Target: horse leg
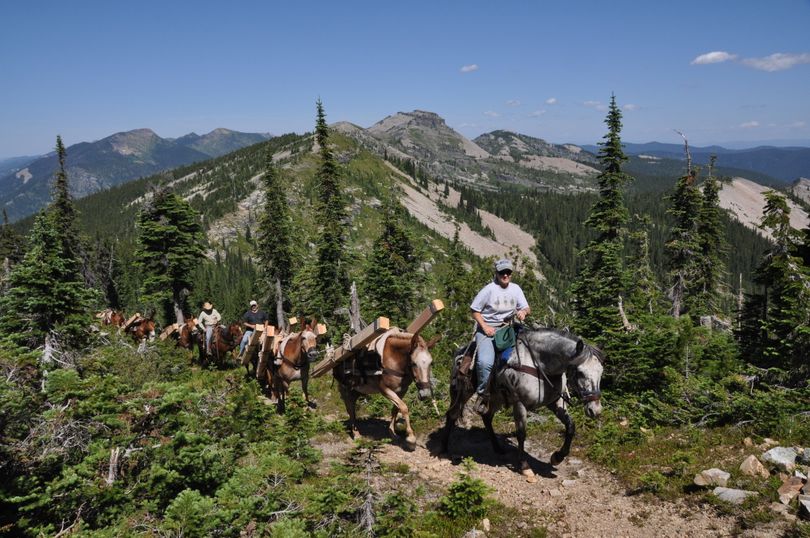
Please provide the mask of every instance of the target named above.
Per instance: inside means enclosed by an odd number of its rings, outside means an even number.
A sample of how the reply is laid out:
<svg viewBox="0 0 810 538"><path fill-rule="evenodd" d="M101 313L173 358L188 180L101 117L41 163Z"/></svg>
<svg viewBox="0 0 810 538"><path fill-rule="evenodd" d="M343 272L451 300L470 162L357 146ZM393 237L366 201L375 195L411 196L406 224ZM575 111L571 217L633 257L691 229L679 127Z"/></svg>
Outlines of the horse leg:
<svg viewBox="0 0 810 538"><path fill-rule="evenodd" d="M346 408L349 419L349 431L352 438L356 439L360 437L360 433L356 426L356 401L358 397L358 393L357 393L341 383L339 383L339 388L340 394Z"/></svg>
<svg viewBox="0 0 810 538"><path fill-rule="evenodd" d="M393 390L386 386L381 386L381 393L387 398L393 402L399 413L403 416L406 427L405 449L413 451L416 447L416 438L410 423L409 409L405 403ZM394 414L394 419L389 426L389 430L392 435L396 437L396 433L393 427L396 418L396 414Z"/></svg>
<svg viewBox="0 0 810 538"><path fill-rule="evenodd" d="M491 402L488 411L481 416L489 436L494 452L498 454L503 454L505 451L498 440L493 427L493 418L499 407L493 402Z"/></svg>
<svg viewBox="0 0 810 538"><path fill-rule="evenodd" d="M393 436L397 436L396 429L396 421L399 414L399 407L393 403L391 413L391 419L389 425L389 431Z"/></svg>
<svg viewBox="0 0 810 538"><path fill-rule="evenodd" d="M518 467L520 472L525 476L529 478L535 476L528 464L525 448L527 413L525 406L519 401L513 405L513 416L515 421L518 444Z"/></svg>
<svg viewBox="0 0 810 538"><path fill-rule="evenodd" d="M462 416L464 409L466 403L472 395L472 391L465 391L462 379L456 374L452 380L450 393L451 397L451 403L446 413L446 418L444 430L442 438L442 453L449 453L449 440L457 420Z"/></svg>
<svg viewBox="0 0 810 538"><path fill-rule="evenodd" d="M302 390L307 404L309 408L313 409L317 408L316 402L310 400L308 392L309 371L309 367L307 366L301 369L301 376Z"/></svg>
<svg viewBox="0 0 810 538"><path fill-rule="evenodd" d="M565 436L563 445L560 449L553 453L550 459L550 463L553 465L557 465L562 462L569 453L572 440L575 434L575 425L562 402L559 400L550 406L557 417L565 426Z"/></svg>

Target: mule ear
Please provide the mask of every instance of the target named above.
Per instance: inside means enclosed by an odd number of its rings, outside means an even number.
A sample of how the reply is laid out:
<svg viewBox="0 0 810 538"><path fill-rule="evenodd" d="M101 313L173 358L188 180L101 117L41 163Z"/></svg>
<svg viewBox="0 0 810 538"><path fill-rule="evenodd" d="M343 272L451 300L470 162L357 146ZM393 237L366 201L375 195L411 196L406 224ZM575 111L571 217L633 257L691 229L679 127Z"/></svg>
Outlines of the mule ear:
<svg viewBox="0 0 810 538"><path fill-rule="evenodd" d="M442 338L442 334L436 334L429 342L428 340L427 347L428 349L432 349Z"/></svg>
<svg viewBox="0 0 810 538"><path fill-rule="evenodd" d="M582 352L584 348L584 343L582 339L581 338L577 340L577 342L574 356L577 356L582 353Z"/></svg>

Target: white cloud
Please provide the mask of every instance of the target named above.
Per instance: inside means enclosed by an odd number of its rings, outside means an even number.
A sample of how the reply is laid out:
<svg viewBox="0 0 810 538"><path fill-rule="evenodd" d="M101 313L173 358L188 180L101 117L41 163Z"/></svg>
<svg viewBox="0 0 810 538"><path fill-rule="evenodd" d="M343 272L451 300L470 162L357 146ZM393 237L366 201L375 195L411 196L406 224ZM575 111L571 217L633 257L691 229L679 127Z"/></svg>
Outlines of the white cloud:
<svg viewBox="0 0 810 538"><path fill-rule="evenodd" d="M622 108L627 111L634 111L639 109L639 106L635 104L624 104Z"/></svg>
<svg viewBox="0 0 810 538"><path fill-rule="evenodd" d="M718 63L736 59L737 56L724 51L714 51L709 53L701 54L692 60L691 65L702 65Z"/></svg>
<svg viewBox="0 0 810 538"><path fill-rule="evenodd" d="M801 121L796 121L792 123L787 125L787 127L792 128L803 128L807 126L807 122L799 120Z"/></svg>
<svg viewBox="0 0 810 538"><path fill-rule="evenodd" d="M480 68L477 64L468 64L470 65L465 65L460 68L460 72L463 73L468 73L476 71Z"/></svg>
<svg viewBox="0 0 810 538"><path fill-rule="evenodd" d="M760 126L759 122L754 120L754 121L745 122L739 125L740 128L746 129L755 128Z"/></svg>
<svg viewBox="0 0 810 538"><path fill-rule="evenodd" d="M506 105L516 107L521 105L521 101L516 99L511 99L506 101Z"/></svg>
<svg viewBox="0 0 810 538"><path fill-rule="evenodd" d="M742 60L742 63L750 67L768 72L772 72L790 69L796 65L810 63L810 53L795 54L785 53L775 53L768 56L760 58L747 58Z"/></svg>
<svg viewBox="0 0 810 538"><path fill-rule="evenodd" d="M556 97L550 97L544 102L549 105L553 105L557 103L557 101Z"/></svg>
<svg viewBox="0 0 810 538"><path fill-rule="evenodd" d="M587 107L595 109L601 111L605 111L607 110L607 106L601 103L600 101L589 100L584 102L583 101L583 105Z"/></svg>
<svg viewBox="0 0 810 538"><path fill-rule="evenodd" d="M540 110L536 110L528 114L528 117L532 118L539 117L546 113L546 110L542 109Z"/></svg>
<svg viewBox="0 0 810 538"><path fill-rule="evenodd" d="M492 118L496 118L500 117L500 114L494 111L485 111L484 114L485 115Z"/></svg>

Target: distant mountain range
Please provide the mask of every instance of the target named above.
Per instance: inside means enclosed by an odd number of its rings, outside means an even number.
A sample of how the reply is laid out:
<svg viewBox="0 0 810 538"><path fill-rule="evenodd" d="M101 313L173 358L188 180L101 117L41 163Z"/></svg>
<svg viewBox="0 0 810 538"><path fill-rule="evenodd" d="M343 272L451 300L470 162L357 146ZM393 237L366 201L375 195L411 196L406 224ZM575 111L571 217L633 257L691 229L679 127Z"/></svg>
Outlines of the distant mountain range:
<svg viewBox="0 0 810 538"><path fill-rule="evenodd" d="M72 192L77 198L141 177L148 176L161 171L224 155L240 148L266 140L271 135L255 133L243 133L220 128L202 136L192 133L176 139L162 138L149 129L139 129L115 134L95 142L83 142L67 147L67 168ZM11 221L34 213L46 205L50 199L50 188L58 164L55 153L39 157L6 159L0 162L0 207L5 208Z"/></svg>
<svg viewBox="0 0 810 538"><path fill-rule="evenodd" d="M717 166L755 171L777 179L785 183L790 183L800 177L810 177L810 147L783 147L763 146L747 149L728 149L717 145L704 147L689 147L694 164L707 165L711 154L717 155ZM628 155L654 157L681 160L685 160L684 145L651 142L642 144L632 143L624 143L624 150ZM599 145L586 145L582 147L591 153L599 152Z"/></svg>

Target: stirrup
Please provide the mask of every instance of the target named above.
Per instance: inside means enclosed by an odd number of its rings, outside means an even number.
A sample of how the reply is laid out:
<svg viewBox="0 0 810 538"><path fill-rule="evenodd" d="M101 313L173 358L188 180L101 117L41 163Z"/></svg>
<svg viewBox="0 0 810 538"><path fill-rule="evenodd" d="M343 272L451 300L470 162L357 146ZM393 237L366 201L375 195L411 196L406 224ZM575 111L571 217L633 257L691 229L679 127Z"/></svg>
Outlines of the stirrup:
<svg viewBox="0 0 810 538"><path fill-rule="evenodd" d="M475 402L473 407L476 412L483 415L488 412L489 408L490 399L488 394L478 394Z"/></svg>

